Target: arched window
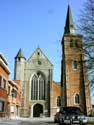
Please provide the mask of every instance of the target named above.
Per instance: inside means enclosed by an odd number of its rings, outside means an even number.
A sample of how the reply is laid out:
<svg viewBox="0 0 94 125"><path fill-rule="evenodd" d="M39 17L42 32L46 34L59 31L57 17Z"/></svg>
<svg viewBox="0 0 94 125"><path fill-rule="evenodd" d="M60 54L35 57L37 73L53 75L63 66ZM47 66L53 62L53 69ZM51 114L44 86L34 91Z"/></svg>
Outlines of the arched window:
<svg viewBox="0 0 94 125"><path fill-rule="evenodd" d="M76 94L75 97L75 104L79 104L80 102L80 98L79 94Z"/></svg>
<svg viewBox="0 0 94 125"><path fill-rule="evenodd" d="M45 79L42 73L38 72L32 77L31 84L31 100L44 100L45 98Z"/></svg>

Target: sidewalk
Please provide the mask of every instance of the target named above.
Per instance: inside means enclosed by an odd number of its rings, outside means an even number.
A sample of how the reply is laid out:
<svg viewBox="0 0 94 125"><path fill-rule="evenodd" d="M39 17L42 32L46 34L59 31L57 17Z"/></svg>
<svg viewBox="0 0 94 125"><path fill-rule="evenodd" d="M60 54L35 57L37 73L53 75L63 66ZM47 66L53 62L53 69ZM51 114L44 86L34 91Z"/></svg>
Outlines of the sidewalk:
<svg viewBox="0 0 94 125"><path fill-rule="evenodd" d="M54 121L53 117L45 117L41 118L10 118L12 119L4 118L0 119L0 125L21 125L22 122L32 122L30 123L39 122L43 122L41 121L48 122L48 121L53 122Z"/></svg>
<svg viewBox="0 0 94 125"><path fill-rule="evenodd" d="M88 123L90 123L94 124L94 117L87 117L88 121Z"/></svg>
<svg viewBox="0 0 94 125"><path fill-rule="evenodd" d="M34 122L43 121L49 121L54 122L54 117L45 117L33 118L25 118L19 117L21 118L13 118L13 120L28 121Z"/></svg>
<svg viewBox="0 0 94 125"><path fill-rule="evenodd" d="M43 117L41 118L14 118L10 119L6 118L0 119L0 125L21 125L22 122L27 122L27 121L32 123L33 122L42 122L40 121L49 122L54 122L54 117ZM88 121L88 123L90 123L94 125L94 117L87 117Z"/></svg>
<svg viewBox="0 0 94 125"><path fill-rule="evenodd" d="M21 125L21 121L17 120L8 119L4 118L6 119L0 119L0 125Z"/></svg>

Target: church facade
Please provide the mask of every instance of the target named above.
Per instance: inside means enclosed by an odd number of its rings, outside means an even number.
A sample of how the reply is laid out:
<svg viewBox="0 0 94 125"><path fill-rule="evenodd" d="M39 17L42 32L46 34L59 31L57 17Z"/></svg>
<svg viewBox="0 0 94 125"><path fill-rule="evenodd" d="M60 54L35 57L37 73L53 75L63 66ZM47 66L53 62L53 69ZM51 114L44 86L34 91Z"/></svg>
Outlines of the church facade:
<svg viewBox="0 0 94 125"><path fill-rule="evenodd" d="M15 58L15 71L14 80L20 80L21 82L22 93L21 104L21 116L26 117L41 117L39 116L44 115L48 117L52 114L56 112L57 106L57 102L53 105L52 101L54 97L53 98L52 89L52 84L56 84L52 82L53 70L53 66L51 62L49 60L44 54L40 48L37 48L30 58L27 61L23 54L22 50L20 49L16 57ZM59 94L60 97L60 92L56 94L55 98L57 98L57 95ZM54 110L53 108L54 106Z"/></svg>

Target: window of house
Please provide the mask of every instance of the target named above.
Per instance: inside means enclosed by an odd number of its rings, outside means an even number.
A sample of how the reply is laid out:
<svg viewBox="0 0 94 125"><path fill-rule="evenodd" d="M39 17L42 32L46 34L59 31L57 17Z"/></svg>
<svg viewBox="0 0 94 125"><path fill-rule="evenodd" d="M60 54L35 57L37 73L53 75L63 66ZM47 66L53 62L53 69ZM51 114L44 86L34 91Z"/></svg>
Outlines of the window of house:
<svg viewBox="0 0 94 125"><path fill-rule="evenodd" d="M3 77L3 86L6 90L6 81Z"/></svg>
<svg viewBox="0 0 94 125"><path fill-rule="evenodd" d="M4 101L0 101L0 112L4 112Z"/></svg>
<svg viewBox="0 0 94 125"><path fill-rule="evenodd" d="M79 94L76 94L75 97L75 104L79 104L80 102L80 98Z"/></svg>
<svg viewBox="0 0 94 125"><path fill-rule="evenodd" d="M2 84L2 76L0 74L0 88Z"/></svg>
<svg viewBox="0 0 94 125"><path fill-rule="evenodd" d="M8 93L10 96L10 86L8 86Z"/></svg>
<svg viewBox="0 0 94 125"><path fill-rule="evenodd" d="M61 105L61 97L59 95L57 98L57 106L60 107Z"/></svg>
<svg viewBox="0 0 94 125"><path fill-rule="evenodd" d="M13 89L11 92L13 98L16 98L17 96L17 91Z"/></svg>

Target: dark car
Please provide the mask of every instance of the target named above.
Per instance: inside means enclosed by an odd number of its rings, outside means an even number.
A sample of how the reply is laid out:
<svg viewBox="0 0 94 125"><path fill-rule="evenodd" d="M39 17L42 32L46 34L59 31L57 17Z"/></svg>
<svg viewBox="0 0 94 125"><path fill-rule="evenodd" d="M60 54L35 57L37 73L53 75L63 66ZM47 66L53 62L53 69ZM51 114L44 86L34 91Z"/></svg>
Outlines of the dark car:
<svg viewBox="0 0 94 125"><path fill-rule="evenodd" d="M85 116L82 112L80 108L76 107L64 107L60 109L59 121L59 125L72 124L79 125L77 124L84 125L87 123L87 120Z"/></svg>

